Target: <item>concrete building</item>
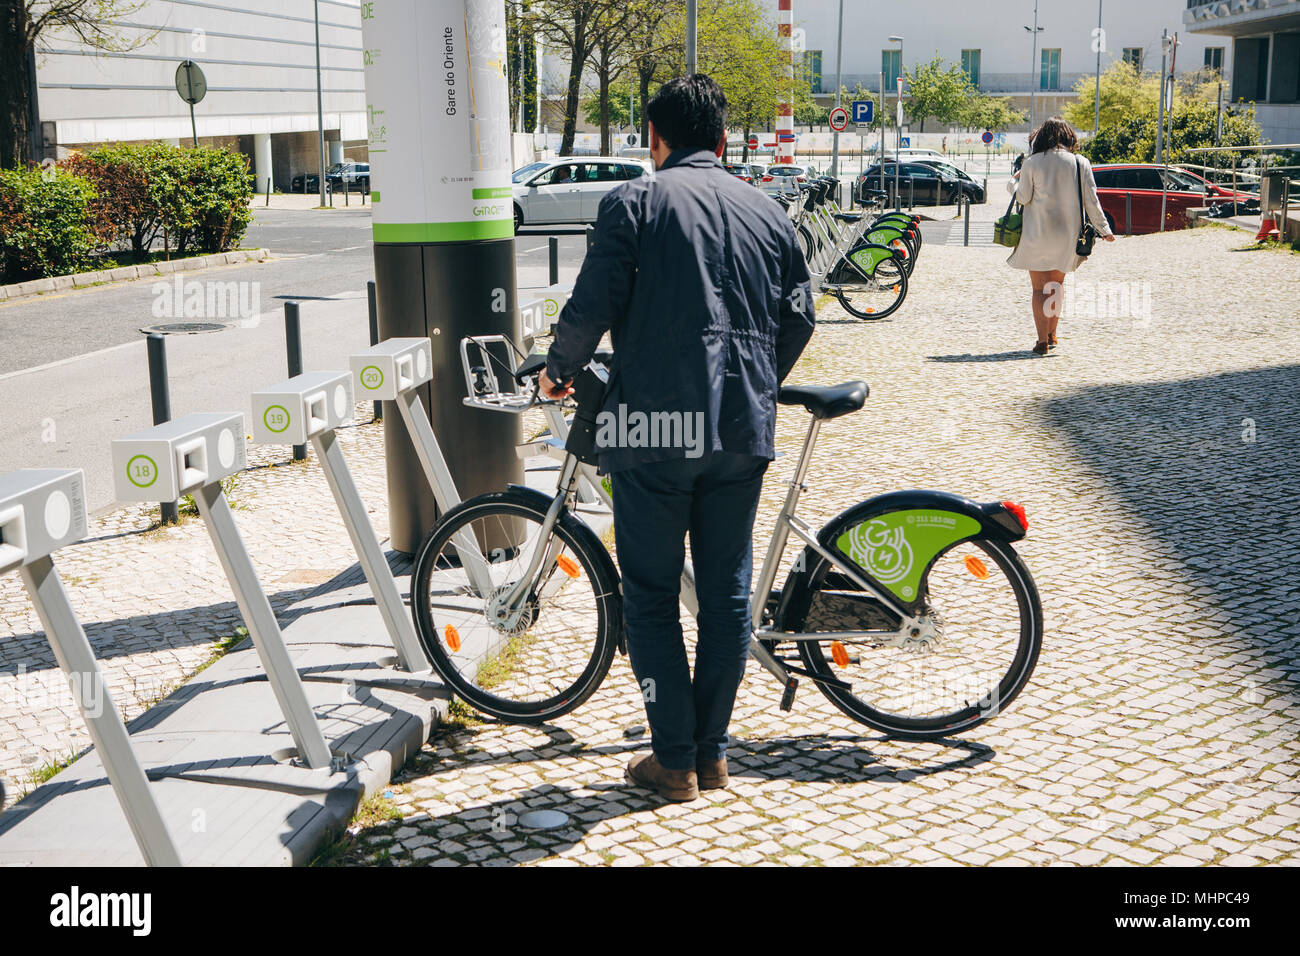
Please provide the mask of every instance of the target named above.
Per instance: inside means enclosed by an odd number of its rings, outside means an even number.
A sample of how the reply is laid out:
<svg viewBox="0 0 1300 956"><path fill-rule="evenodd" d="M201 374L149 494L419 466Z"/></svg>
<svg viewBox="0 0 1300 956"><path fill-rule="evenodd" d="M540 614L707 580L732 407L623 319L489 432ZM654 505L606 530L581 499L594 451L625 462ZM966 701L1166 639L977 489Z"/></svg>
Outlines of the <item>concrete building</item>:
<svg viewBox="0 0 1300 956"><path fill-rule="evenodd" d="M128 48L117 52L95 52L67 33L43 34L37 50L37 89L46 156L62 156L72 149L105 142L160 140L189 143L192 134L189 107L179 98L174 85L177 66L187 58L199 63L207 79L207 95L193 112L198 142L236 148L250 157L259 192L271 178L273 189L288 191L295 175L317 173L318 141L315 26L312 0L146 0L137 11L112 25ZM327 163L367 159L360 0L319 0L321 69Z"/></svg>
<svg viewBox="0 0 1300 956"><path fill-rule="evenodd" d="M842 84L852 91L856 85L878 92L882 72L891 91L898 73L937 55L963 66L980 89L992 95L1009 97L1016 108L1029 114L1031 93L1036 120L1060 113L1079 79L1095 75L1099 45L1103 72L1114 60L1125 59L1153 72L1160 69L1162 30L1180 34L1175 67L1179 74L1211 67L1231 75L1232 50L1223 38L1184 29L1184 0L1041 0L1037 4L1037 41L1033 33L1035 0L930 0L914 3L884 2L880 0L845 0ZM795 0L795 17L816 92L834 95L839 0ZM902 37L901 42L889 42L889 36Z"/></svg>
<svg viewBox="0 0 1300 956"><path fill-rule="evenodd" d="M1232 98L1256 102L1256 115L1266 139L1274 143L1300 143L1300 0L1188 0L1183 16L1186 30L1190 35L1231 44L1233 69L1229 72Z"/></svg>

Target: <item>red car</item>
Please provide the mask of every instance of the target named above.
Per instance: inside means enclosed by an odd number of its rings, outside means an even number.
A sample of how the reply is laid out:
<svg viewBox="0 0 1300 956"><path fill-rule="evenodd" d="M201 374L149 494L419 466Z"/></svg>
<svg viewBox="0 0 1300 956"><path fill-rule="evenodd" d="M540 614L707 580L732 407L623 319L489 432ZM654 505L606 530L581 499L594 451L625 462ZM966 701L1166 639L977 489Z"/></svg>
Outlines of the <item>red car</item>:
<svg viewBox="0 0 1300 956"><path fill-rule="evenodd" d="M1106 164L1093 166L1093 171L1102 208L1113 231L1118 235L1160 232L1162 196L1165 196L1165 230L1188 228L1186 209L1233 202L1234 196L1239 203L1258 202L1258 196L1225 188L1184 169L1150 164ZM1167 184L1167 195L1162 191Z"/></svg>

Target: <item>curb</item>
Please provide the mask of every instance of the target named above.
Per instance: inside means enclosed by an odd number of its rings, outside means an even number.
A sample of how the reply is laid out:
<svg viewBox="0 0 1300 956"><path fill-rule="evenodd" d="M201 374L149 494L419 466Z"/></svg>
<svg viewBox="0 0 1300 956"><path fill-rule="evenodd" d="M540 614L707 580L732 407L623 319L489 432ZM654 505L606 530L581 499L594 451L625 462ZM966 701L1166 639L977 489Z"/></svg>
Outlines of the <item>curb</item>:
<svg viewBox="0 0 1300 956"><path fill-rule="evenodd" d="M98 284L157 277L182 272L189 272L233 264L267 260L271 255L268 248L241 250L138 265L29 280L25 282L0 286L0 302L8 301L46 293L85 288Z"/></svg>

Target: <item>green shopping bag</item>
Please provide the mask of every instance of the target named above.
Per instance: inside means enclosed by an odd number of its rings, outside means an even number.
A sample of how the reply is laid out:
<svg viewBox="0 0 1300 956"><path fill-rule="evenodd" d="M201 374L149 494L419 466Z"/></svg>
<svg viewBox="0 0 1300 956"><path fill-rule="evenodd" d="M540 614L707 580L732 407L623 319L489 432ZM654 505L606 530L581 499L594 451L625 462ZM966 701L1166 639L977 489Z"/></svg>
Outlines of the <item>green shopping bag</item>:
<svg viewBox="0 0 1300 956"><path fill-rule="evenodd" d="M1017 207L1014 194L1005 214L994 222L994 243L1013 248L1017 247L1020 242L1023 222L1022 207ZM1013 208L1018 210L1013 212Z"/></svg>

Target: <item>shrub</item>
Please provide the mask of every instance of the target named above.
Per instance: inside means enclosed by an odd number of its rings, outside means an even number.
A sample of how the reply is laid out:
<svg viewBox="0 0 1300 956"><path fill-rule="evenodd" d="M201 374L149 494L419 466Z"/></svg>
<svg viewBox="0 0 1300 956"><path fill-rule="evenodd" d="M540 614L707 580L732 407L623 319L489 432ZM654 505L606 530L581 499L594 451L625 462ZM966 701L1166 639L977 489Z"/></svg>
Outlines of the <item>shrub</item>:
<svg viewBox="0 0 1300 956"><path fill-rule="evenodd" d="M86 153L73 155L61 163L65 168L89 179L95 184L97 195L96 205L99 217L110 225L113 248L130 251L139 259L145 259L154 242L163 232L164 224L155 189L159 178L165 176L177 149L161 143L116 144L95 148Z"/></svg>
<svg viewBox="0 0 1300 956"><path fill-rule="evenodd" d="M101 214L115 225L115 244L143 259L159 238L175 253L225 251L238 244L253 216L249 205L254 188L246 157L229 150L211 147L181 148L158 143L106 145L65 161L67 167L95 181L99 189Z"/></svg>
<svg viewBox="0 0 1300 956"><path fill-rule="evenodd" d="M56 168L48 174L39 167L32 166L24 169L0 170L0 270L6 283L83 271L90 265L92 256L104 249L107 239L93 206L96 196L95 186L83 177Z"/></svg>

